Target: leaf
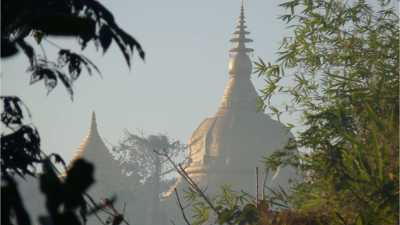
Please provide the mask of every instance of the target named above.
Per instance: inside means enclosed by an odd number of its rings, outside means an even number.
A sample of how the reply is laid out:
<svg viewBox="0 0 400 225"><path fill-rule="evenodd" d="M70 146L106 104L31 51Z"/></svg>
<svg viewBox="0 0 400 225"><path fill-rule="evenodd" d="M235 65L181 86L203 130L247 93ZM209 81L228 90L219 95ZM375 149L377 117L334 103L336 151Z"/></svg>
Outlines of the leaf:
<svg viewBox="0 0 400 225"><path fill-rule="evenodd" d="M279 113L279 110L275 107L273 106L269 106L270 109L275 113Z"/></svg>
<svg viewBox="0 0 400 225"><path fill-rule="evenodd" d="M54 153L52 153L51 156L55 158L55 162L57 163L61 163L64 167L65 168L67 167L65 162L62 157L58 154Z"/></svg>
<svg viewBox="0 0 400 225"><path fill-rule="evenodd" d="M40 177L40 188L46 197L46 207L54 224L67 225L81 225L75 210L79 208L84 221L88 213L86 209L87 205L83 197L83 195L94 182L93 174L94 172L94 165L83 159L79 159L73 162L71 167L66 172L65 182L60 180L51 162L50 157L55 157L56 161L64 162L60 156L56 154L52 154L43 161L43 172Z"/></svg>
<svg viewBox="0 0 400 225"><path fill-rule="evenodd" d="M254 224L258 222L259 218L259 214L258 210L254 204L248 204L244 206L240 215L239 220L241 224Z"/></svg>
<svg viewBox="0 0 400 225"><path fill-rule="evenodd" d="M28 58L30 62L31 65L34 65L35 61L35 54L33 49L32 46L31 46L22 39L21 39L16 42L18 45L23 51Z"/></svg>
<svg viewBox="0 0 400 225"><path fill-rule="evenodd" d="M24 116L22 112L21 106L23 106L23 103L18 97L14 96L3 96L0 98L3 104L3 110L1 114L1 120L4 125L8 126L11 124L21 124L22 120Z"/></svg>
<svg viewBox="0 0 400 225"><path fill-rule="evenodd" d="M28 108L20 98L16 96L0 96L0 100L1 100L3 104L2 117L1 121L7 126L11 123L17 124L21 124L23 122L21 121L24 117L24 112L29 116L27 117L31 117L31 115Z"/></svg>
<svg viewBox="0 0 400 225"><path fill-rule="evenodd" d="M56 12L49 12L45 15L44 13L33 18L31 22L31 28L33 29L42 31L45 35L66 36L80 36L78 37L87 36L93 36L95 32L95 25L94 21L88 18L78 17L74 15L65 14L61 14Z"/></svg>
<svg viewBox="0 0 400 225"><path fill-rule="evenodd" d="M85 56L77 54L66 49L62 49L58 52L59 56L58 60L59 64L63 66L67 66L68 68L69 74L70 72L71 83L79 78L80 75L82 71L82 66L86 66L85 67L89 74L90 76L92 73L92 68L98 73L100 74L100 72L96 65L87 58Z"/></svg>
<svg viewBox="0 0 400 225"><path fill-rule="evenodd" d="M58 78L59 78L67 90L71 98L72 100L73 98L73 94L74 94L71 80L64 74L58 71L57 72Z"/></svg>
<svg viewBox="0 0 400 225"><path fill-rule="evenodd" d="M42 40L44 36L44 33L41 31L37 30L33 30L32 33L33 33L32 35L34 38L36 42L36 43L40 45Z"/></svg>
<svg viewBox="0 0 400 225"><path fill-rule="evenodd" d="M15 44L6 38L5 37L1 37L1 58L5 57L4 58L13 56L17 54L18 52L18 50Z"/></svg>
<svg viewBox="0 0 400 225"><path fill-rule="evenodd" d="M47 94L49 94L57 85L58 81L57 76L56 77L57 72L52 70L47 69L43 69L42 72L44 76L44 83L47 90Z"/></svg>
<svg viewBox="0 0 400 225"><path fill-rule="evenodd" d="M12 224L10 219L15 219L18 225L31 225L31 221L28 213L24 205L21 197L17 187L17 184L14 179L10 176L2 174L2 178L1 195L4 197L1 199L2 207L2 217L1 222L7 225Z"/></svg>
<svg viewBox="0 0 400 225"><path fill-rule="evenodd" d="M22 125L18 130L10 134L6 135L2 135L0 139L1 143L1 164L5 169L14 171L18 173L25 174L33 175L33 172L28 168L35 163L40 161L40 138L38 133L35 128L31 127L27 125Z"/></svg>
<svg viewBox="0 0 400 225"><path fill-rule="evenodd" d="M72 163L71 168L67 172L67 176L65 180L65 187L66 195L64 200L65 202L65 207L70 210L75 209L78 207L84 207L85 202L83 198L83 195L94 182L94 168L93 164L83 159L79 159Z"/></svg>
<svg viewBox="0 0 400 225"><path fill-rule="evenodd" d="M26 174L33 175L33 171L30 169L34 169L33 164L40 160L40 138L36 129L32 126L23 124L21 119L24 119L24 113L25 111L30 118L30 112L23 102L18 97L12 96L2 96L1 99L3 103L3 109L1 115L1 120L4 125L8 127L13 126L13 132L6 135L1 135L0 139L1 155L1 164L2 172L7 172L12 171L22 176Z"/></svg>
<svg viewBox="0 0 400 225"><path fill-rule="evenodd" d="M112 40L112 33L109 28L105 25L103 25L100 30L99 33L99 37L100 43L103 49L103 53L105 53L107 51L111 44Z"/></svg>
<svg viewBox="0 0 400 225"><path fill-rule="evenodd" d="M114 33L112 33L113 37L113 38L116 42L122 53L129 68L131 66L130 61L130 56L129 51L128 53L126 47L120 38Z"/></svg>
<svg viewBox="0 0 400 225"><path fill-rule="evenodd" d="M232 219L233 215L233 211L229 209L223 209L220 214L217 221L218 221L218 224L229 224Z"/></svg>
<svg viewBox="0 0 400 225"><path fill-rule="evenodd" d="M92 73L92 72L91 68L95 69L96 72L100 75L101 75L101 73L97 66L90 60L86 57L82 55L80 55L81 59L82 59L82 63L84 63L85 67L87 70L90 76Z"/></svg>

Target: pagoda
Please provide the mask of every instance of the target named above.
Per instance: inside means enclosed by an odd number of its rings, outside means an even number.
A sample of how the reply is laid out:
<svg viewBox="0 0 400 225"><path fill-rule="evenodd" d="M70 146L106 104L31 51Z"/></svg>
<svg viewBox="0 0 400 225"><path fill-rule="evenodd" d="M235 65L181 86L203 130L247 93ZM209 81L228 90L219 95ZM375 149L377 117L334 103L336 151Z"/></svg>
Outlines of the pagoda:
<svg viewBox="0 0 400 225"><path fill-rule="evenodd" d="M75 154L69 165L70 165L76 160L82 158L94 164L95 168L95 184L89 189L89 193L93 194L98 200L108 197L110 197L114 194L119 192L123 185L126 181L126 177L122 174L122 170L119 164L113 157L113 156L104 143L102 138L99 133L96 118L95 112L92 112L91 122L89 131L87 135L83 140Z"/></svg>
<svg viewBox="0 0 400 225"><path fill-rule="evenodd" d="M234 45L230 50L228 69L229 76L220 105L214 116L204 119L193 133L188 142L189 146L191 162L186 169L191 178L203 187L207 187L207 192L214 193L221 185L228 184L236 190L242 190L255 195L256 187L256 167L265 168L262 159L275 151L284 147L292 136L288 129L281 123L272 119L267 115L257 109L258 94L251 80L252 62L249 54L254 51L245 45L253 41L246 36L250 33L246 30L246 25L244 9L242 1L239 19L231 41ZM289 179L294 177L294 169L281 168L268 184L272 186L287 186Z"/></svg>

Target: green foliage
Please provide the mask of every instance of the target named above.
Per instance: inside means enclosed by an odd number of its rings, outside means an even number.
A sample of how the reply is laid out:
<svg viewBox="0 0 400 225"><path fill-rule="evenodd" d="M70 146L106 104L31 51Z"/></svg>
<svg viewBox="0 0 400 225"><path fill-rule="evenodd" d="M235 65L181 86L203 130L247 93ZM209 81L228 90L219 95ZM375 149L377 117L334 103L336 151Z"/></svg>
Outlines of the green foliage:
<svg viewBox="0 0 400 225"><path fill-rule="evenodd" d="M394 9L390 7L393 1L378 1L370 3L363 1L303 0L294 0L280 4L288 12L280 18L289 24L292 35L283 39L277 64L266 63L260 59L256 64L257 72L267 81L263 92L264 108L269 107L277 116L289 109L302 111L302 121L300 125L304 128L298 135L296 145L308 153L298 156L290 147L277 152L267 159L267 166L274 167L280 164L295 164L306 174L306 180L294 188L292 195L288 197L295 209L304 212L324 210L327 214L331 224L398 224L398 199L399 187L398 183L399 115L399 101L398 97L399 83L399 18ZM279 110L270 104L273 97L282 93L291 97L291 104ZM299 159L301 164L296 164Z"/></svg>
<svg viewBox="0 0 400 225"><path fill-rule="evenodd" d="M216 194L214 198L210 199L211 202L215 208L215 211L207 204L200 194L190 188L184 195L186 201L191 203L192 225L198 225L212 223L216 223L221 225L226 224L256 224L260 218L260 214L254 203L254 199L246 193L232 190L230 186L226 185L221 187L220 192Z"/></svg>

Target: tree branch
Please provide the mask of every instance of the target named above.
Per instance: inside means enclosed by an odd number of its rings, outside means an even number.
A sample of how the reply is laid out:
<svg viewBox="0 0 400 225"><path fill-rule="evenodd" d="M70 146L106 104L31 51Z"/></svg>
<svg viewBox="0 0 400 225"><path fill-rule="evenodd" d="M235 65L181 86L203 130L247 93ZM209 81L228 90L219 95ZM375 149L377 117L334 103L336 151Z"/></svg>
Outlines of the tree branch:
<svg viewBox="0 0 400 225"><path fill-rule="evenodd" d="M182 216L185 221L187 225L191 225L184 211L184 208L180 200L180 198L178 192L176 188L174 188L174 190L178 204L180 208L182 215Z"/></svg>
<svg viewBox="0 0 400 225"><path fill-rule="evenodd" d="M162 156L166 157L180 175L187 181L191 188L195 190L203 199L209 206L217 215L219 218L221 214L217 209L212 203L208 197L205 194L199 187L196 183L196 182L191 179L191 178L180 164L178 165L171 159L167 153L165 153L154 150L155 153Z"/></svg>

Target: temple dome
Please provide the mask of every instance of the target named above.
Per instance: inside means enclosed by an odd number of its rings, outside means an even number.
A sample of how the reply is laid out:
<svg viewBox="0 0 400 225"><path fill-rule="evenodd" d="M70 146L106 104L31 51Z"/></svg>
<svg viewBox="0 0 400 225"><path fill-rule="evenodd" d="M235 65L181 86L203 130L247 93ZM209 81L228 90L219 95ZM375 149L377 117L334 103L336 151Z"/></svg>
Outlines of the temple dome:
<svg viewBox="0 0 400 225"><path fill-rule="evenodd" d="M222 115L218 115L205 119L193 133L189 141L191 160L191 164L186 170L193 179L212 190L223 184L229 184L238 189L242 189L250 193L255 193L255 167L264 168L262 161L264 157L268 156L273 152L285 146L291 136L287 129L280 123L271 119L266 114L251 112L228 112ZM286 185L291 174L282 170L274 180L273 183L277 185Z"/></svg>
<svg viewBox="0 0 400 225"><path fill-rule="evenodd" d="M250 57L246 54L241 52L241 53L236 54L232 57L230 58L228 66L229 72L229 74L233 75L242 74L251 74L252 68L252 63Z"/></svg>

